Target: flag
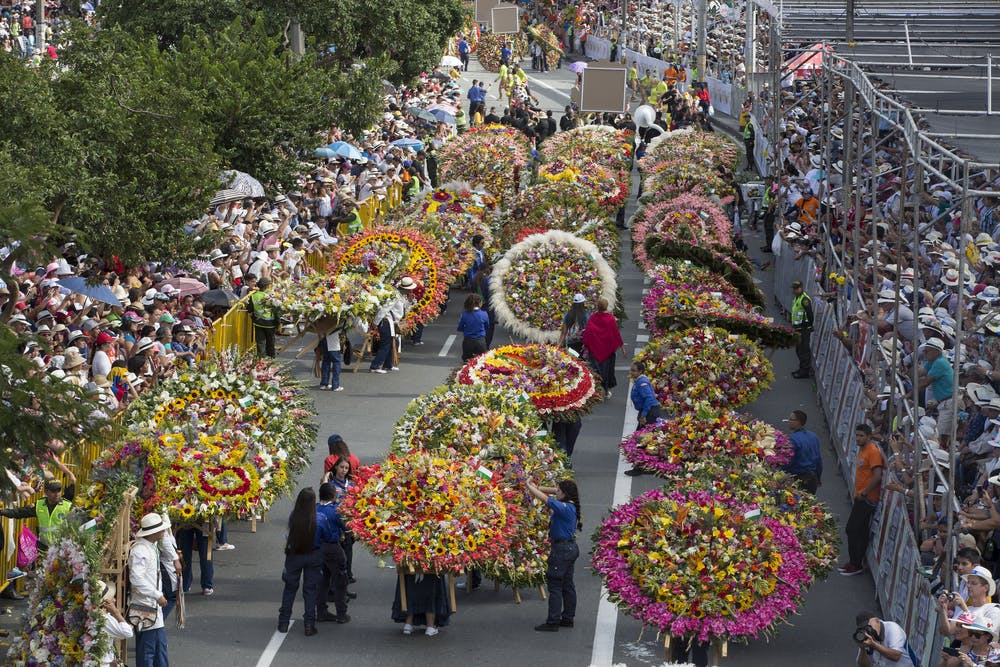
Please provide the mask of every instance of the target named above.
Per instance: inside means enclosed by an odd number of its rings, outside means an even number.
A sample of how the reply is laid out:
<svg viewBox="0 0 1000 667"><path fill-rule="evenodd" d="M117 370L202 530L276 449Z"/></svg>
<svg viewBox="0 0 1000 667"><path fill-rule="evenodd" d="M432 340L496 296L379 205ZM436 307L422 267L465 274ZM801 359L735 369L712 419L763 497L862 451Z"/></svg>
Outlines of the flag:
<svg viewBox="0 0 1000 667"><path fill-rule="evenodd" d="M481 466L477 469L476 473L481 477L488 481L492 481L493 476L493 472L484 466Z"/></svg>

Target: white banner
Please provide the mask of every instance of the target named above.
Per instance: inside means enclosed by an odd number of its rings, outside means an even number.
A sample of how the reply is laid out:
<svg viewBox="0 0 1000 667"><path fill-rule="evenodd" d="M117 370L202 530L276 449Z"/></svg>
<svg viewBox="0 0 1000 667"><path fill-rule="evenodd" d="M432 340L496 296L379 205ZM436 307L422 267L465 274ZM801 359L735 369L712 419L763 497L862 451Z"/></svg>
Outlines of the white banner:
<svg viewBox="0 0 1000 667"><path fill-rule="evenodd" d="M729 116L734 116L734 108L732 98L732 86L717 79L708 76L706 79L711 103L716 112L722 113Z"/></svg>
<svg viewBox="0 0 1000 667"><path fill-rule="evenodd" d="M587 56L596 60L608 60L610 57L611 45L610 41L590 34L587 38L585 51Z"/></svg>

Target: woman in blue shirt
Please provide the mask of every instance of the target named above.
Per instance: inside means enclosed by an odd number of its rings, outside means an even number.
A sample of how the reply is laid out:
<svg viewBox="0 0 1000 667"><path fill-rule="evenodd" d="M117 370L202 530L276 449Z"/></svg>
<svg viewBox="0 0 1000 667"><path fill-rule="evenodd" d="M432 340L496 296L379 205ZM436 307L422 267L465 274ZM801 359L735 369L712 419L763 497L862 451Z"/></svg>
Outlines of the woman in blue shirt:
<svg viewBox="0 0 1000 667"><path fill-rule="evenodd" d="M633 381L630 398L638 414L636 430L655 423L662 415L661 410L652 385L649 379L644 375L645 367L644 363L636 361L630 367L630 376ZM634 467L624 473L629 476L639 476L644 473L640 468Z"/></svg>
<svg viewBox="0 0 1000 667"><path fill-rule="evenodd" d="M480 295L474 293L468 295L464 303L464 311L458 324L457 330L463 333L464 337L462 347L462 359L465 363L474 357L487 351L486 337L490 322L489 317L486 312L481 309L483 302Z"/></svg>
<svg viewBox="0 0 1000 667"><path fill-rule="evenodd" d="M576 483L570 480L559 481L556 487L539 488L530 480L526 480L526 486L531 495L545 503L552 513L549 526L551 546L546 573L548 592L548 614L545 622L535 627L536 631L555 632L561 627L573 627L576 607L576 593L573 579L574 565L579 556L579 548L575 539L575 532L582 529L579 493Z"/></svg>

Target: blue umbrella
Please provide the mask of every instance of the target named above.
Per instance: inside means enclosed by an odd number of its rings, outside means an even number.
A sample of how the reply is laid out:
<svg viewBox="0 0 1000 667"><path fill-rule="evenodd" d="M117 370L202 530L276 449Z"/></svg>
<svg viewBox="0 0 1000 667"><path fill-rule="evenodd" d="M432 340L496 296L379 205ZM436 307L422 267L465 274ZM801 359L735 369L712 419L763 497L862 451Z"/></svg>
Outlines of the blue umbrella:
<svg viewBox="0 0 1000 667"><path fill-rule="evenodd" d="M337 141L327 145L328 149L333 150L336 155L351 160L360 160L363 156L358 148L344 141Z"/></svg>
<svg viewBox="0 0 1000 667"><path fill-rule="evenodd" d="M336 157L337 155L335 151L327 147L320 147L315 150L314 154L316 157L327 158L327 159Z"/></svg>
<svg viewBox="0 0 1000 667"><path fill-rule="evenodd" d="M456 124L456 120L454 116L441 109L435 109L429 112L440 122L443 122L449 124L454 125Z"/></svg>
<svg viewBox="0 0 1000 667"><path fill-rule="evenodd" d="M112 292L108 287L102 284L88 284L84 278L80 277L70 277L59 280L58 283L72 292L82 294L100 302L115 306L122 306L121 302Z"/></svg>
<svg viewBox="0 0 1000 667"><path fill-rule="evenodd" d="M409 137L405 138L399 139L391 142L391 145L403 148L407 148L415 150L415 151L420 150L424 147L424 142L414 138Z"/></svg>

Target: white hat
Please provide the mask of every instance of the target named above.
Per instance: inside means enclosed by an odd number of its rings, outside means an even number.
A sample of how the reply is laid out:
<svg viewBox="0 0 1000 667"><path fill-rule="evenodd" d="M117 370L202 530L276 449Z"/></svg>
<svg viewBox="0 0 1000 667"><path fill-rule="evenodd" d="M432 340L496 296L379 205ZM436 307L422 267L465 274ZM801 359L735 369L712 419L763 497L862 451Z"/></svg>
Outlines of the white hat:
<svg viewBox="0 0 1000 667"><path fill-rule="evenodd" d="M940 351L944 351L945 347L945 343L940 338L934 337L930 337L925 343L922 347L936 349Z"/></svg>
<svg viewBox="0 0 1000 667"><path fill-rule="evenodd" d="M574 304L578 304L585 303L585 299L584 295L580 293L576 293L573 297L573 302Z"/></svg>
<svg viewBox="0 0 1000 667"><path fill-rule="evenodd" d="M957 270L952 268L949 268L942 277L941 280L942 283L949 286L957 286L959 283L959 274Z"/></svg>
<svg viewBox="0 0 1000 667"><path fill-rule="evenodd" d="M137 352L142 352L147 350L153 347L155 343L151 338L147 337L142 337L137 343Z"/></svg>
<svg viewBox="0 0 1000 667"><path fill-rule="evenodd" d="M136 532L136 537L144 537L158 533L167 529L160 514L154 513L150 513L143 516L140 522L140 529Z"/></svg>
<svg viewBox="0 0 1000 667"><path fill-rule="evenodd" d="M399 282L397 286L400 289L408 291L415 289L417 285L413 279L408 276L404 276Z"/></svg>
<svg viewBox="0 0 1000 667"><path fill-rule="evenodd" d="M989 586L988 596L991 597L996 593L996 583L993 578L991 572L983 566L977 564L968 574L963 576L966 579L971 576L976 576L985 580ZM990 632L996 638L996 632L995 628L991 629L984 628L980 631ZM994 483L991 481L995 478L990 478L990 482Z"/></svg>

